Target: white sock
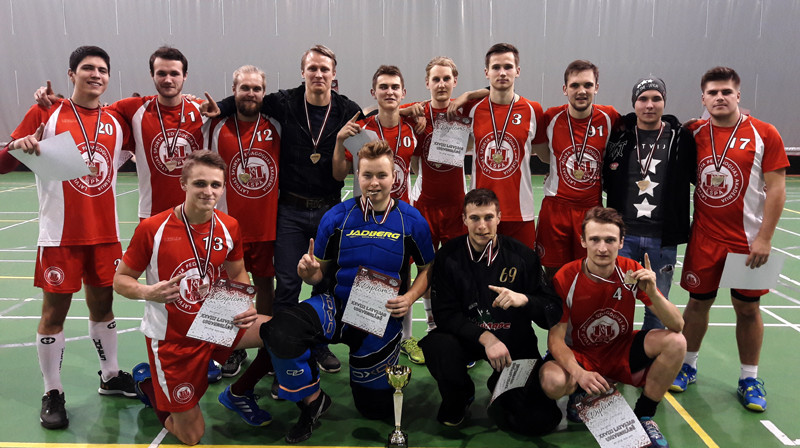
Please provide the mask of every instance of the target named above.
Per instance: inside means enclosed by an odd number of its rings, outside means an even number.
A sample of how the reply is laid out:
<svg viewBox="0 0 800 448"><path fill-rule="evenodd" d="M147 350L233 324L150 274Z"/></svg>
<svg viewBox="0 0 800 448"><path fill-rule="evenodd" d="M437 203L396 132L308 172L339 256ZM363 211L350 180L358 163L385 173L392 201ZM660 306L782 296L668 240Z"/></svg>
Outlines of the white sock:
<svg viewBox="0 0 800 448"><path fill-rule="evenodd" d="M42 335L37 332L36 339L37 352L40 366L44 382L45 393L55 389L63 393L63 387L61 381L60 374L65 346L65 339L63 331L56 334L50 335Z"/></svg>
<svg viewBox="0 0 800 448"><path fill-rule="evenodd" d="M692 368L697 369L697 364L698 356L699 352L691 352L687 351L684 358L684 363L690 365Z"/></svg>
<svg viewBox="0 0 800 448"><path fill-rule="evenodd" d="M426 314L427 324L428 325L427 330L429 332L435 329L436 326L432 312L431 298L423 298L422 301L424 309Z"/></svg>
<svg viewBox="0 0 800 448"><path fill-rule="evenodd" d="M740 373L740 379L753 378L757 378L758 374L758 365L751 365L741 364Z"/></svg>
<svg viewBox="0 0 800 448"><path fill-rule="evenodd" d="M402 336L402 340L404 340L412 337L412 312L410 308L408 312L404 317L403 320Z"/></svg>
<svg viewBox="0 0 800 448"><path fill-rule="evenodd" d="M117 360L117 339L116 322L113 318L110 322L95 322L90 320L88 325L89 329L89 335L93 342L99 358L101 371L101 377L103 381L107 381L119 375L119 368Z"/></svg>

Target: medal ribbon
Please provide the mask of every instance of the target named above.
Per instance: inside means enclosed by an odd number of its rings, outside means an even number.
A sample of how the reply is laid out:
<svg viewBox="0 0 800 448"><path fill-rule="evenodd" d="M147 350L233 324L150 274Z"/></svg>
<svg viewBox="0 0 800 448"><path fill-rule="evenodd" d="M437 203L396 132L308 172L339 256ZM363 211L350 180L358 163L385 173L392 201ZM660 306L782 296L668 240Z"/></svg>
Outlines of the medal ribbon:
<svg viewBox="0 0 800 448"><path fill-rule="evenodd" d="M86 146L86 150L89 157L89 164L94 164L93 160L98 140L101 123L102 109L98 106L98 115L95 134L94 141L90 142L81 118L73 101L70 98L69 102L81 130Z"/></svg>
<svg viewBox="0 0 800 448"><path fill-rule="evenodd" d="M739 127L743 120L743 114L740 113L738 120L728 140L722 153L721 157L718 158L715 146L714 138L713 126L710 119L709 121L710 139L711 145L713 162L717 173L721 173L722 165L725 159L728 150L732 142Z"/></svg>
<svg viewBox="0 0 800 448"><path fill-rule="evenodd" d="M636 284L630 285L626 284L624 280L624 275L620 267L615 264L615 272L620 282L625 289L632 291ZM588 265L587 260L589 259L584 259L584 264L586 268L586 272L592 277L603 282L612 284L616 284L616 282L599 276L593 273L588 269Z"/></svg>
<svg viewBox="0 0 800 448"><path fill-rule="evenodd" d="M648 155L646 159L646 162L643 166L642 159L640 154L639 131L638 125L635 128L637 158L639 162L640 166L640 170L641 178L644 179L651 164L655 150L655 145L657 145L662 135L663 131L665 127L663 120L660 125L660 129L655 141L653 147Z"/></svg>
<svg viewBox="0 0 800 448"><path fill-rule="evenodd" d="M487 266L491 266L498 254L498 251L494 247L494 240L490 240L477 260L474 258L473 250L468 237L466 241L467 246L470 257L473 262L478 262L482 261L485 257L487 261Z"/></svg>
<svg viewBox="0 0 800 448"><path fill-rule="evenodd" d="M514 105L516 100L516 94L512 99L512 101L509 107L505 120L502 131L498 137L497 128L491 99L488 100L491 120L492 123L493 133L495 139L496 149L501 151L502 147L502 143L506 132L507 127L512 111Z"/></svg>
<svg viewBox="0 0 800 448"><path fill-rule="evenodd" d="M199 273L201 280L203 280L206 276L210 262L211 256L211 250L213 242L213 238L215 227L215 213L212 212L212 216L208 238L206 242L206 256L205 263L201 263L198 251L193 239L190 225L184 211L185 203L181 205L180 210L186 233L189 240Z"/></svg>
<svg viewBox="0 0 800 448"><path fill-rule="evenodd" d="M398 132L394 153L395 157L398 157L399 147L400 149L400 144L402 136L402 119L400 119L397 126ZM381 139L386 141L382 127L378 118L376 116L375 120L376 124L377 124Z"/></svg>
<svg viewBox="0 0 800 448"><path fill-rule="evenodd" d="M157 115L167 151L168 158L173 158L174 152L177 142L181 125L184 119L185 102L182 98L181 105L181 109L177 126L171 143L170 143L167 135L159 105L157 97L155 100Z"/></svg>
<svg viewBox="0 0 800 448"><path fill-rule="evenodd" d="M388 219L389 213L394 204L394 199L390 198L385 212L382 218L378 221L375 216L375 211L371 199L362 195L361 200L361 204L363 211L363 218L365 222L369 220L370 212L373 220L377 224L382 225Z"/></svg>
<svg viewBox="0 0 800 448"><path fill-rule="evenodd" d="M586 145L588 140L590 130L593 116L593 104L590 110L590 115L587 124L582 145L580 151L577 151L576 146L573 128L571 122L569 111L566 113L570 137L573 149L576 151L576 161L577 165L581 164L584 154Z"/></svg>
<svg viewBox="0 0 800 448"><path fill-rule="evenodd" d="M329 102L322 125L316 138L314 138L313 133L311 126L308 109L308 102L304 100L305 114L306 112L307 123L313 146L313 153L317 154L317 149L331 111L332 103L333 102Z"/></svg>
<svg viewBox="0 0 800 448"><path fill-rule="evenodd" d="M237 140L238 145L239 149L239 153L242 161L242 169L244 173L246 169L249 161L249 156L253 146L260 122L261 116L259 112L257 118L253 132L246 155L243 149L240 133L239 129L238 120L234 113L234 122L236 130Z"/></svg>

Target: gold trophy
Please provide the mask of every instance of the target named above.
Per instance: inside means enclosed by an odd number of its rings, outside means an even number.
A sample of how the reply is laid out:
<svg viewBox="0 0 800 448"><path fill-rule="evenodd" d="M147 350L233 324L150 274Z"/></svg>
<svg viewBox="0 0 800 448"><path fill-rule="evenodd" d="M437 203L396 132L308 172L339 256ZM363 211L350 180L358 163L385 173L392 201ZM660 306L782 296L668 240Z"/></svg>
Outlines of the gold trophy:
<svg viewBox="0 0 800 448"><path fill-rule="evenodd" d="M408 437L406 433L401 430L401 422L403 398L402 389L409 383L411 375L411 371L410 367L402 365L386 366L388 382L395 390L393 397L394 403L395 429L388 437L387 448L408 448Z"/></svg>

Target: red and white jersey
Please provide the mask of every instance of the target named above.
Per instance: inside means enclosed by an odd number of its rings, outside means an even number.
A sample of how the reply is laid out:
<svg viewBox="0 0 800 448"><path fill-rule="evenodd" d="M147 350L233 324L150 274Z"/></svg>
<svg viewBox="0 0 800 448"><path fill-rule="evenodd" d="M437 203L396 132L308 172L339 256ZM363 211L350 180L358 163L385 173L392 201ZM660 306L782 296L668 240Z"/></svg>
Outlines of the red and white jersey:
<svg viewBox="0 0 800 448"><path fill-rule="evenodd" d="M47 181L36 177L39 200L39 227L38 246L51 246L89 245L119 242L119 231L116 210L116 192L117 170L120 164L121 153L130 136L129 128L119 116L104 109L88 109L75 105L90 144L88 149L86 140L69 101L60 101L48 109L37 106L31 107L22 121L12 134L12 138L18 139L35 133L41 123L45 124L42 140L66 132L70 133L87 165L98 173L67 181ZM97 133L97 142L90 158L89 151ZM98 129L98 115L100 111L100 125Z"/></svg>
<svg viewBox="0 0 800 448"><path fill-rule="evenodd" d="M440 113L446 113L446 108L441 109L433 108L430 102L424 102L424 112L427 119L425 130L416 136L419 143L413 155L420 158L420 173L417 173L417 177L410 195L413 205L418 202L434 207L443 207L462 206L466 188L464 172L463 167L457 167L428 161L428 157L435 121Z"/></svg>
<svg viewBox="0 0 800 448"><path fill-rule="evenodd" d="M717 158L722 163L719 175L715 166L710 137L711 124L707 121L698 121L691 126L697 146L697 181L694 196L694 225L707 235L723 244L734 245L747 249L756 236L762 224L764 202L766 197L764 173L790 166L782 139L774 126L743 114L743 119L735 135L731 138L734 127L713 127ZM721 156L727 143L728 147L724 160Z"/></svg>
<svg viewBox="0 0 800 448"><path fill-rule="evenodd" d="M409 203L411 158L417 145L417 140L411 124L401 119L400 126L388 127L381 127L378 123L378 115L374 115L356 122L361 128L375 132L379 138L383 137L395 154L394 162L395 180L391 190L391 197ZM358 157L347 150L345 152L346 159L353 162L354 173L357 172ZM353 188L353 196L361 195L360 187L356 178Z"/></svg>
<svg viewBox="0 0 800 448"><path fill-rule="evenodd" d="M546 136L549 142L550 158L550 170L544 184L544 194L580 207L589 207L601 205L602 183L601 177L603 157L611 130L621 116L612 106L594 105L592 116L582 119L569 118L568 104L549 108L545 113ZM586 143L581 156L580 151L584 144L584 139ZM591 127L587 129L591 118ZM580 154L580 163L577 162Z"/></svg>
<svg viewBox="0 0 800 448"><path fill-rule="evenodd" d="M216 206L217 209L231 215L239 221L243 242L274 241L276 237L276 222L278 198L278 183L280 152L280 124L273 119L262 115L256 131L256 122L238 121L239 135L236 129L236 121L233 116L209 121L203 126L204 139L210 150L218 152L228 165L226 189Z"/></svg>
<svg viewBox="0 0 800 448"><path fill-rule="evenodd" d="M185 197L179 182L185 157L192 152L204 148L201 128L205 118L199 113L199 104L183 99L183 106L170 107L158 105L163 121L163 132L156 106L157 96L126 98L113 103L109 108L118 112L130 123L135 143L136 164L139 186L139 218L146 218L181 203ZM168 147L174 148L170 153Z"/></svg>
<svg viewBox="0 0 800 448"><path fill-rule="evenodd" d="M174 340L184 338L205 298L199 291L201 285L211 285L224 274L223 264L226 260L235 261L244 257L238 221L219 211L214 212L216 223L211 244L211 257L206 277L202 280L183 221L176 217L173 209L169 209L139 223L123 257L124 263L133 270L145 272L148 285L168 280L182 274L187 275L180 283L180 298L168 304L146 301L141 330L147 337L158 340ZM192 237L202 264L206 258L206 240L212 227L210 222L200 225L193 225Z"/></svg>
<svg viewBox="0 0 800 448"><path fill-rule="evenodd" d="M475 142L475 152L472 163L472 173L470 189L485 188L492 190L499 198L503 221L534 221L534 204L530 166L531 144L543 143L545 139L543 124L543 111L540 104L521 97L513 103L513 109L509 112L510 105L491 104L494 115L494 127L490 111L489 97L466 104L464 108L472 120L472 130ZM495 129L499 138L508 117L507 126L499 149L495 141Z"/></svg>
<svg viewBox="0 0 800 448"><path fill-rule="evenodd" d="M563 314L560 322L568 324L566 343L575 351L592 360L593 365L603 365L605 359L617 359L620 355L629 356L618 352L620 348L625 346L616 342L632 334L636 299L651 307L652 302L645 292L635 287L623 284L624 275L628 270L635 271L643 268L638 262L624 257L616 257L617 272L608 279L594 281L581 270L586 258L568 263L557 272L553 279L553 285L556 292L562 300Z"/></svg>

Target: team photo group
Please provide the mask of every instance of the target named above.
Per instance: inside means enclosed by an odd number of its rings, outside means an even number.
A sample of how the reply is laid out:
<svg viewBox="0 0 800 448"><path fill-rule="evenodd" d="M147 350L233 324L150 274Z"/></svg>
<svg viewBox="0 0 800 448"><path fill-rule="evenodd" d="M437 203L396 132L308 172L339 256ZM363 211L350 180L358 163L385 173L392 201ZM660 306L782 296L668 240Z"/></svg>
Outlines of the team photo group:
<svg viewBox="0 0 800 448"><path fill-rule="evenodd" d="M272 399L295 402L300 413L284 437L288 444L307 440L333 404L319 372L337 373L343 366L328 345L346 343L353 405L364 418L394 421L396 390L387 377L403 356L427 368L439 389L428 393L439 423L452 427L471 426L469 408L477 395L469 370L482 360L493 370L486 386L497 395L491 405L515 433L540 437L588 416L582 409L624 384L640 389L632 410L651 446L670 446L654 420L666 392L681 393L699 379L698 357L728 253L745 254L747 268L756 269L768 262L774 233L786 199L785 175L789 162L777 128L739 110L741 78L733 68L717 66L697 75L705 119L667 115L668 81L646 73L632 73L631 113L595 103L600 69L588 60L573 60L563 72L564 104L547 108L514 92L521 58L515 45L497 42L485 53L486 88L460 89L455 61L435 56L423 70L430 99L407 100L403 73L394 65L381 65L373 74L370 92L377 106L364 109L338 90L336 53L322 44L299 54L301 85L269 94L265 72L250 64L234 70L227 99L183 93L189 62L177 48L159 47L148 60L156 95L135 95L107 105L102 98L111 78L111 58L101 47L81 45L69 57L68 76L75 89L64 98L47 85L34 92L35 101L0 153L0 174L15 170L20 163L14 154L42 155L62 149L46 144L64 132L70 135L89 173L67 181L37 175L39 231L34 283L44 297L35 343L45 387L39 422L48 430L69 426L61 369L65 348L64 324L74 294L83 289L89 311L89 333L99 358L100 394L137 398L154 411L162 425L185 445L198 444L207 428L199 402L211 382L236 377L217 399L251 426L269 425L269 403L255 401L254 387L269 375ZM768 290L730 289L741 370L730 391L749 412L765 412L768 395L758 369L764 330L759 303ZM119 367L113 294L145 303L141 324L148 359L128 371ZM138 225L133 235L120 235L116 191L118 169L132 158L138 179ZM668 299L681 245L687 243L679 281L690 297L683 312ZM209 319L211 298L245 296L224 323ZM532 156L549 165L541 200L533 198ZM412 306L421 298L428 328L412 332ZM527 365L530 373L515 387L508 387L503 372ZM382 290L380 308L366 313L369 291ZM231 330L226 344L203 334L217 334L217 326ZM636 303L645 305L644 324L633 324ZM353 174L353 194L342 197L345 180Z"/></svg>

